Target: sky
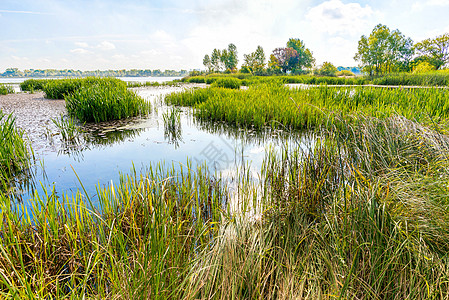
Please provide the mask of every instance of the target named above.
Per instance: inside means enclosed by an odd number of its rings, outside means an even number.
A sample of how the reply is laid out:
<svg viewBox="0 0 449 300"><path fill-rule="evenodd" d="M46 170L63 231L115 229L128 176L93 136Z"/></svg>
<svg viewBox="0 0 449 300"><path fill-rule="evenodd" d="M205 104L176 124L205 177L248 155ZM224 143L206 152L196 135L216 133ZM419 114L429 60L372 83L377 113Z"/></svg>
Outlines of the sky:
<svg viewBox="0 0 449 300"><path fill-rule="evenodd" d="M214 48L225 49L231 43L236 44L239 57L239 66L243 61L243 55L255 51L258 45L262 46L267 58L275 48L285 47L289 38L300 38L312 52L318 66L326 60L337 66L358 66L353 58L357 50L357 43L362 35L369 35L377 24L387 25L391 30L397 29L416 42L449 32L449 0L330 0L326 1L308 0L19 0L0 0L0 72L11 67L22 69L71 69L80 70L133 69L166 69L181 70L204 69L202 62L205 54L210 54Z"/></svg>

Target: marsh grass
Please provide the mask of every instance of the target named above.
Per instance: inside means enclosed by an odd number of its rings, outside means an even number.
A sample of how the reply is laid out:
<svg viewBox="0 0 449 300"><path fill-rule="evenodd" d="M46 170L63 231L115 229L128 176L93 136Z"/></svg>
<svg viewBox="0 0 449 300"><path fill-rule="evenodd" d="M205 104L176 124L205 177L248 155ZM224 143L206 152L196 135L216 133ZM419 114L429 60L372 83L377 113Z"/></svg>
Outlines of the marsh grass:
<svg viewBox="0 0 449 300"><path fill-rule="evenodd" d="M25 140L23 131L15 127L15 119L12 114L6 115L0 110L0 187L0 191L6 189L15 178L28 172L31 166L34 156L32 149Z"/></svg>
<svg viewBox="0 0 449 300"><path fill-rule="evenodd" d="M213 121L223 121L236 126L262 128L266 126L277 128L281 124L283 128L298 129L309 129L332 123L334 118L338 116L348 116L352 114L363 114L383 119L396 114L421 123L430 124L435 123L445 125L449 113L447 100L449 95L449 91L445 89L395 89L368 87L332 87L324 86L302 89L291 89L278 83L270 83L253 86L246 90L228 90L213 88L191 90L170 94L165 97L165 103L184 106L191 106L195 108L195 114L199 119Z"/></svg>
<svg viewBox="0 0 449 300"><path fill-rule="evenodd" d="M55 298L87 296L108 298L120 296L126 298L154 298L165 299L174 295L185 278L185 274L198 250L209 246L216 233L216 227L226 206L226 199L221 185L202 168L193 171L186 166L179 168L158 166L148 168L146 173L123 176L119 184L98 189L98 205L93 207L91 201L79 192L70 198L64 195L60 200L52 190L41 196L35 195L28 206L14 206L6 199L2 199L0 206L2 241L0 245L0 289L3 294L22 298Z"/></svg>
<svg viewBox="0 0 449 300"><path fill-rule="evenodd" d="M90 84L82 87L71 94L65 96L66 105L69 115L76 118L82 122L101 122L126 118L149 114L151 111L151 104L139 96L134 92L126 89L126 85L116 85L114 81L109 82L101 82L98 84Z"/></svg>
<svg viewBox="0 0 449 300"><path fill-rule="evenodd" d="M4 84L0 84L0 95L14 94L15 93L14 88L10 85Z"/></svg>
<svg viewBox="0 0 449 300"><path fill-rule="evenodd" d="M33 93L34 91L43 90L45 85L51 80L48 79L28 79L20 83L20 89L23 91L27 91Z"/></svg>
<svg viewBox="0 0 449 300"><path fill-rule="evenodd" d="M412 73L396 73L390 74L377 78L372 79L373 84L384 85L412 86L449 86L449 72L443 70L439 71L434 71L423 73L414 74Z"/></svg>

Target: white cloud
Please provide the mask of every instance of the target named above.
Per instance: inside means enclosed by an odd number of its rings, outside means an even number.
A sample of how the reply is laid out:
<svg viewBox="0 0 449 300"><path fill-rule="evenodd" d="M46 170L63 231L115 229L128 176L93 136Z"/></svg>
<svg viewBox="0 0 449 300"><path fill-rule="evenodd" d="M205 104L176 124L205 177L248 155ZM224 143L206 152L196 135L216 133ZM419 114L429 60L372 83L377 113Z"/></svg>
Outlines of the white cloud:
<svg viewBox="0 0 449 300"><path fill-rule="evenodd" d="M78 48L70 50L71 53L80 54L86 54L91 52L87 50L82 48Z"/></svg>
<svg viewBox="0 0 449 300"><path fill-rule="evenodd" d="M107 51L108 50L112 50L116 48L116 47L113 43L106 41L104 41L102 42L95 47L98 48L98 49Z"/></svg>
<svg viewBox="0 0 449 300"><path fill-rule="evenodd" d="M424 9L425 8L435 6L449 6L449 0L421 0L421 1L413 3L412 8L413 11L420 11Z"/></svg>
<svg viewBox="0 0 449 300"><path fill-rule="evenodd" d="M75 45L82 48L87 48L89 47L88 43L84 42L75 42Z"/></svg>
<svg viewBox="0 0 449 300"><path fill-rule="evenodd" d="M306 19L311 22L312 28L316 28L318 30L332 35L337 34L359 35L360 31L360 28L365 28L369 23L369 19L373 16L374 12L371 7L367 5L363 7L358 3L351 3L345 4L338 0L331 0L322 3L314 7L310 8L306 15Z"/></svg>

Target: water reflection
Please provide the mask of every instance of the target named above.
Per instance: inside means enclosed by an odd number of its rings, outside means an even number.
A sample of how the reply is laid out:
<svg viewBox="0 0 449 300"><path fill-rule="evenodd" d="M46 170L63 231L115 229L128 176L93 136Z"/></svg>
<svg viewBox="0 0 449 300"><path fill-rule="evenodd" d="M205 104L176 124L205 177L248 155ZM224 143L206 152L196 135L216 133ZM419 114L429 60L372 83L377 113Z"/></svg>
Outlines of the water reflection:
<svg viewBox="0 0 449 300"><path fill-rule="evenodd" d="M39 140L38 145L45 145L36 152L42 167L37 167L34 180L38 193L42 193L45 187L54 187L59 194L74 192L80 189L79 177L87 192L95 202L96 185L104 186L120 180L120 173L124 174L135 168L136 171L145 170L149 165L161 162L177 165L184 165L189 158L194 166L207 164L211 171L230 177L234 176L238 167L244 165L255 177L261 167L267 147L281 147L285 144L301 144L313 141L313 137L303 134L267 128L261 131L237 128L223 123L215 123L198 121L192 115L192 110L188 108L177 108L165 106L157 102L165 94L176 91L181 91L181 87L152 88L138 89L138 94L155 104L155 113L143 118L134 118L97 124L78 124L81 133L74 139L64 139L54 124L50 121L46 122L47 129L41 127L42 134L46 136L44 142ZM22 198L26 199L31 193L25 191Z"/></svg>

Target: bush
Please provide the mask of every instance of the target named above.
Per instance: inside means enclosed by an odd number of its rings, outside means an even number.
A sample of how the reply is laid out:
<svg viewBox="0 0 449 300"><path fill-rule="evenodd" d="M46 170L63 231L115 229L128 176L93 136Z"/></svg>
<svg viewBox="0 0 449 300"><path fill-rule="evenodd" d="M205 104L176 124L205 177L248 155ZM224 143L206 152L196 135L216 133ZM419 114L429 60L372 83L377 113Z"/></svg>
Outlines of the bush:
<svg viewBox="0 0 449 300"><path fill-rule="evenodd" d="M242 84L241 80L231 77L227 77L229 78L219 78L215 80L212 84L212 87L218 87L234 89L239 89Z"/></svg>
<svg viewBox="0 0 449 300"><path fill-rule="evenodd" d="M348 70L340 70L342 71L338 71L336 74L337 77L346 76L354 76L356 75L352 72Z"/></svg>

